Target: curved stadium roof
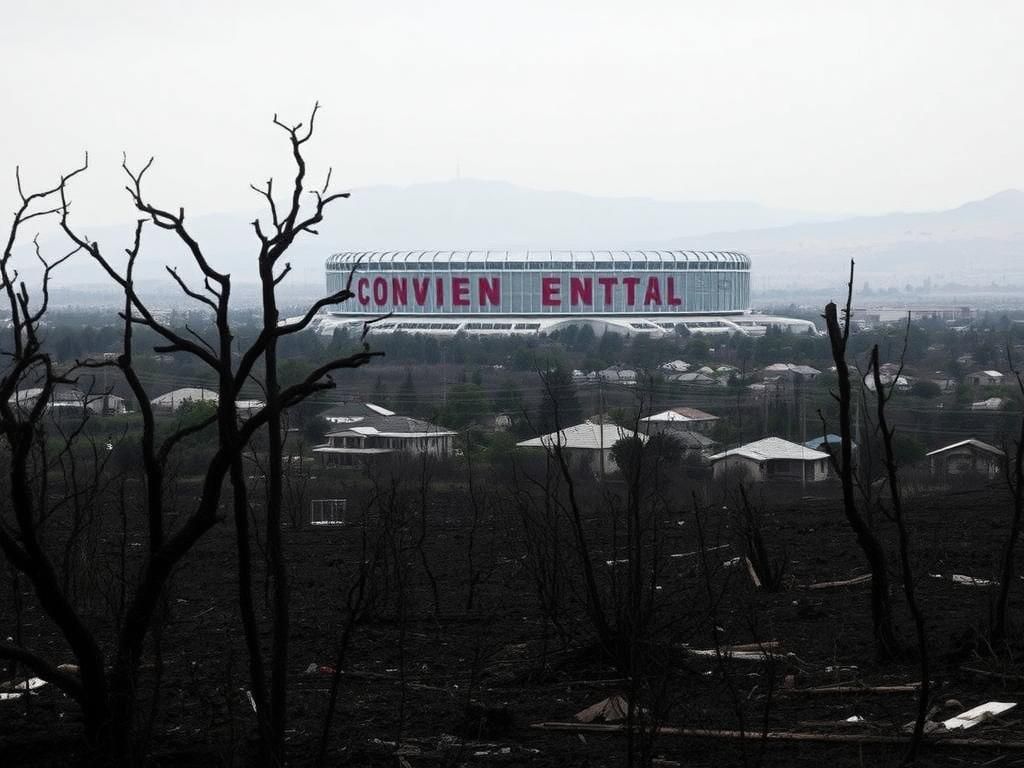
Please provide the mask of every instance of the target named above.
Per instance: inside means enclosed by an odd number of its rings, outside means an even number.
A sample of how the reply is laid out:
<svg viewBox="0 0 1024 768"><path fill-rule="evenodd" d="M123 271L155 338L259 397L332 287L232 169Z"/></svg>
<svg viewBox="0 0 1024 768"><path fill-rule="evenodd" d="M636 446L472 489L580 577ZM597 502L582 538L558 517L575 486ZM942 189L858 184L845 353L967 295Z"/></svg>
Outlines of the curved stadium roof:
<svg viewBox="0 0 1024 768"><path fill-rule="evenodd" d="M611 262L621 265L628 262L633 268L642 269L683 263L687 265L705 263L724 264L733 269L750 269L750 259L745 253L729 251L655 250L409 250L399 251L347 251L334 254L327 259L326 268L349 268L358 261L367 268L377 264L400 264L411 269L424 265L449 265L458 269L508 268L548 268L552 269L597 268L597 264Z"/></svg>

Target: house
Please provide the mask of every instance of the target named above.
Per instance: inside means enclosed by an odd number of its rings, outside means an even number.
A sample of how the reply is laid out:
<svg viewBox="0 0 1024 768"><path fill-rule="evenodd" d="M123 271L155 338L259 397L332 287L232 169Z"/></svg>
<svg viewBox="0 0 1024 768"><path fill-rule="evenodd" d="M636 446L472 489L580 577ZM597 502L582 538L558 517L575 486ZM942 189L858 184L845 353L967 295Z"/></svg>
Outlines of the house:
<svg viewBox="0 0 1024 768"><path fill-rule="evenodd" d="M1004 376L1001 372L993 370L986 370L974 373L966 375L966 380L969 385L980 386L997 386L1003 384L1005 380Z"/></svg>
<svg viewBox="0 0 1024 768"><path fill-rule="evenodd" d="M993 397L982 401L972 402L970 408L971 410L984 411L996 411L1003 410L1006 405L1010 402L1007 398Z"/></svg>
<svg viewBox="0 0 1024 768"><path fill-rule="evenodd" d="M667 374L670 373L684 373L690 370L691 365L682 360L667 361L658 367Z"/></svg>
<svg viewBox="0 0 1024 768"><path fill-rule="evenodd" d="M893 388L897 391L906 392L912 388L914 380L909 377L902 375L896 376L890 373L883 373L880 369L879 378L884 388L889 389ZM872 372L865 376L863 382L865 387L871 392L875 392L875 386L874 373Z"/></svg>
<svg viewBox="0 0 1024 768"><path fill-rule="evenodd" d="M640 419L640 425L647 434L658 432L681 432L686 431L709 432L719 417L694 408L682 407L677 407Z"/></svg>
<svg viewBox="0 0 1024 768"><path fill-rule="evenodd" d="M581 457L597 473L614 471L618 468L611 452L612 447L622 439L637 438L644 442L648 440L648 436L611 423L598 423L589 421L551 433L516 443L517 447L523 448L551 450L558 447L569 456Z"/></svg>
<svg viewBox="0 0 1024 768"><path fill-rule="evenodd" d="M763 371L766 377L784 376L794 380L811 381L817 379L821 375L821 371L810 366L804 365L797 365L789 363L776 363L765 367Z"/></svg>
<svg viewBox="0 0 1024 768"><path fill-rule="evenodd" d="M673 382L691 386L719 386L719 382L713 377L697 372L688 372L669 376L668 379Z"/></svg>
<svg viewBox="0 0 1024 768"><path fill-rule="evenodd" d="M1005 459L1005 453L996 447L972 438L968 439L937 449L926 454L932 475L967 475L971 474L992 479L999 474Z"/></svg>
<svg viewBox="0 0 1024 768"><path fill-rule="evenodd" d="M389 415L376 414L357 419L353 422L336 424L325 436L326 442L313 447L312 452L319 456L324 466L349 466L362 464L366 461L383 456L402 453L440 457L450 456L453 452L453 439L458 433L431 423L410 417L395 415L389 411Z"/></svg>
<svg viewBox="0 0 1024 768"><path fill-rule="evenodd" d="M734 474L749 481L758 482L776 480L818 482L828 479L829 455L777 437L769 437L726 451L710 456L715 480L720 480Z"/></svg>
<svg viewBox="0 0 1024 768"><path fill-rule="evenodd" d="M215 405L219 402L219 396L216 391L201 387L185 387L170 391L151 400L151 404L154 410L174 412L187 403L209 402Z"/></svg>
<svg viewBox="0 0 1024 768"><path fill-rule="evenodd" d="M603 381L614 382L630 386L636 385L637 379L637 374L635 370L611 367L598 372L595 377Z"/></svg>
<svg viewBox="0 0 1024 768"><path fill-rule="evenodd" d="M75 387L66 385L58 385L52 389L49 402L46 407L46 412L56 416L66 415L70 417L83 415L83 409L90 415L121 415L127 413L126 399L110 392L85 392ZM42 392L42 387L32 387L17 390L9 400L25 410L33 408Z"/></svg>

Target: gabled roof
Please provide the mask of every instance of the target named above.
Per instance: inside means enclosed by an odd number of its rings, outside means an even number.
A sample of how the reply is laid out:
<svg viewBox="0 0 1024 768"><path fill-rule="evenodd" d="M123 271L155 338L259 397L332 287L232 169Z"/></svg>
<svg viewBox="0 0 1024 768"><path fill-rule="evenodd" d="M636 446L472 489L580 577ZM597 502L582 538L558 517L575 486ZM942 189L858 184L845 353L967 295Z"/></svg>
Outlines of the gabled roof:
<svg viewBox="0 0 1024 768"><path fill-rule="evenodd" d="M553 447L557 445L569 449L583 449L592 450L609 449L618 441L626 438L637 437L643 442L649 440L647 436L607 422L603 425L588 421L583 423L554 432L517 443L517 447Z"/></svg>
<svg viewBox="0 0 1024 768"><path fill-rule="evenodd" d="M796 460L811 461L829 458L828 454L776 437L768 437L727 451L716 454L710 457L711 462L731 456L739 456L760 462L770 460Z"/></svg>
<svg viewBox="0 0 1024 768"><path fill-rule="evenodd" d="M840 447L842 442L841 436L833 433L828 434L814 438L804 443L804 446L813 450L818 450L824 445ZM856 449L857 443L851 440L851 448Z"/></svg>
<svg viewBox="0 0 1024 768"><path fill-rule="evenodd" d="M695 372L690 372L671 376L671 380L683 383L699 383L718 384L718 382L713 378L701 373Z"/></svg>
<svg viewBox="0 0 1024 768"><path fill-rule="evenodd" d="M404 416L392 415L385 416L377 415L363 419L350 425L342 424L327 434L327 438L351 435L357 435L365 437L402 437L406 438L451 436L457 433L446 428L422 420Z"/></svg>
<svg viewBox="0 0 1024 768"><path fill-rule="evenodd" d="M719 417L713 415L694 408L684 407L676 407L639 420L643 422L694 422L718 420Z"/></svg>
<svg viewBox="0 0 1024 768"><path fill-rule="evenodd" d="M999 456L1005 456L1004 452L1000 449L976 439L971 438L954 443L932 451L927 453L925 457L929 457L962 447L968 446Z"/></svg>
<svg viewBox="0 0 1024 768"><path fill-rule="evenodd" d="M765 367L763 371L769 373L782 373L791 372L800 375L817 375L821 373L819 370L807 365L799 365L788 363L775 363Z"/></svg>
<svg viewBox="0 0 1024 768"><path fill-rule="evenodd" d="M991 378L1003 378L1004 374L998 371L994 370L986 370L973 374L975 376L979 375L983 375L987 376Z"/></svg>

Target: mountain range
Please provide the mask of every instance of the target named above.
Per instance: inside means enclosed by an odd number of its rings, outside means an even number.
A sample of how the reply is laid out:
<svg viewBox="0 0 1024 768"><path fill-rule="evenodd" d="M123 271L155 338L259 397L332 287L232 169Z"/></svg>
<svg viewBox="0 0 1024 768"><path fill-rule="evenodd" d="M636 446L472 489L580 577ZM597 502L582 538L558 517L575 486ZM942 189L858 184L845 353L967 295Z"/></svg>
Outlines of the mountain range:
<svg viewBox="0 0 1024 768"><path fill-rule="evenodd" d="M858 279L883 287L930 279L935 286L946 282L983 286L993 282L1024 284L1024 191L1010 190L948 210L851 217L773 208L750 202L674 202L635 197L602 197L569 192L538 191L503 182L464 179L404 187L380 186L354 190L350 199L336 202L319 228L319 236L299 238L288 257L294 269L288 279L294 292L316 294L323 286L323 258L340 250L581 248L586 249L663 248L742 250L753 258L754 287L841 287L851 258L858 260ZM255 240L250 223L254 215L218 214L190 219L190 226L213 264L234 274L239 283L253 282ZM191 273L183 247L168 233L149 227L136 271L140 281L168 280L162 265L181 264L183 275ZM90 292L84 286L104 282L101 273L80 253L64 266L56 284L58 300ZM85 231L114 254L130 242L131 227L96 227ZM55 234L43 241L56 251L64 245Z"/></svg>

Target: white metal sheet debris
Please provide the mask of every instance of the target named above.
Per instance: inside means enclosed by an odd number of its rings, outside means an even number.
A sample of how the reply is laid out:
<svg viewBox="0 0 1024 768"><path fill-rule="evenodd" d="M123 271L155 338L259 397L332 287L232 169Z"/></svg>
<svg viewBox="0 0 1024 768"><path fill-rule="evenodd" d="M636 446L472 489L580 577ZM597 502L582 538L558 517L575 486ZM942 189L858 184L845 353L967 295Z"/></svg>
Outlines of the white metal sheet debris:
<svg viewBox="0 0 1024 768"><path fill-rule="evenodd" d="M982 579L960 574L953 574L951 578L954 583L963 585L983 587L992 586L997 586L998 582L992 580Z"/></svg>
<svg viewBox="0 0 1024 768"><path fill-rule="evenodd" d="M973 708L943 722L944 727L949 730L958 729L968 729L988 719L1015 707L1017 703L991 701Z"/></svg>

